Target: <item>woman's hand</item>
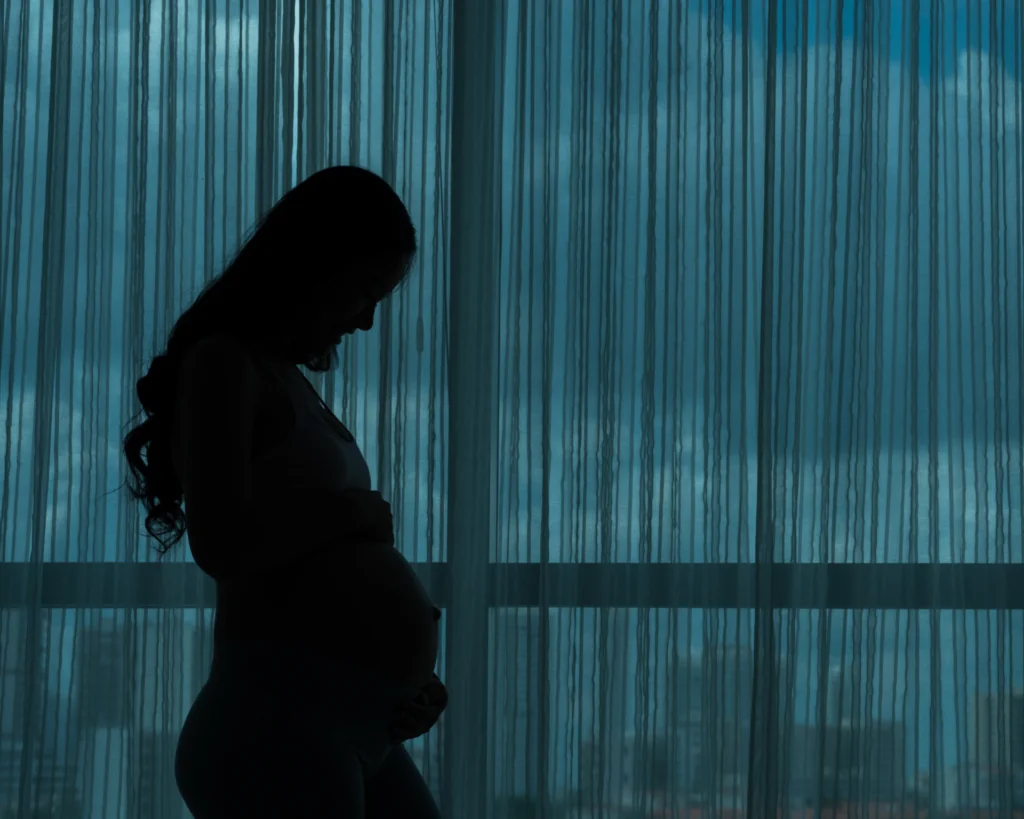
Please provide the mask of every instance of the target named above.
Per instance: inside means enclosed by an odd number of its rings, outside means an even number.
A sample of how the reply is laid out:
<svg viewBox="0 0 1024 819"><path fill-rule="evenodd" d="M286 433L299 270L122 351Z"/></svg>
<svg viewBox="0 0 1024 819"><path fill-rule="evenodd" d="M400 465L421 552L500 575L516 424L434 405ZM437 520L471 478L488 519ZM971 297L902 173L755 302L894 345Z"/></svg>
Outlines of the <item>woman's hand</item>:
<svg viewBox="0 0 1024 819"><path fill-rule="evenodd" d="M347 488L342 491L344 503L343 517L348 535L354 537L367 537L394 543L394 524L390 505L378 491L355 488Z"/></svg>
<svg viewBox="0 0 1024 819"><path fill-rule="evenodd" d="M427 733L436 724L447 705L448 697L445 687L435 673L433 679L424 686L415 700L405 704L401 707L392 722L391 727L392 742L398 743L417 738Z"/></svg>

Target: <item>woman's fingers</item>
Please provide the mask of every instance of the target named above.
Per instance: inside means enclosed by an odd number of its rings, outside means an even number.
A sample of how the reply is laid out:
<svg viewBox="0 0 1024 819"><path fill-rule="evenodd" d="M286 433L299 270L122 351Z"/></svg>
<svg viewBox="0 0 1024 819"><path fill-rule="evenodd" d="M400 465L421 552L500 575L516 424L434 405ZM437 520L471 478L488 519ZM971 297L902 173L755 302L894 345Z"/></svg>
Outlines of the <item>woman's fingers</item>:
<svg viewBox="0 0 1024 819"><path fill-rule="evenodd" d="M434 705L424 705L411 703L402 707L393 719L390 727L393 734L399 734L407 738L413 738L429 731L437 722L444 710Z"/></svg>
<svg viewBox="0 0 1024 819"><path fill-rule="evenodd" d="M426 733L435 725L446 708L448 697L444 685L436 676L424 686L414 699L404 704L399 708L391 725L392 736L397 742L416 738Z"/></svg>
<svg viewBox="0 0 1024 819"><path fill-rule="evenodd" d="M378 536L382 539L394 539L394 521L390 505L379 492L360 488L347 488L341 492L344 518L350 528L350 534Z"/></svg>
<svg viewBox="0 0 1024 819"><path fill-rule="evenodd" d="M417 738L428 732L437 722L440 716L440 710L417 706L400 715L392 722L390 728L393 739L400 741Z"/></svg>
<svg viewBox="0 0 1024 819"><path fill-rule="evenodd" d="M435 704L426 704L410 703L403 707L399 712L399 719L407 718L417 721L435 719L440 715L441 711Z"/></svg>
<svg viewBox="0 0 1024 819"><path fill-rule="evenodd" d="M425 685L421 692L427 699L430 703L446 704L448 699L447 691L444 685L438 680L432 680Z"/></svg>

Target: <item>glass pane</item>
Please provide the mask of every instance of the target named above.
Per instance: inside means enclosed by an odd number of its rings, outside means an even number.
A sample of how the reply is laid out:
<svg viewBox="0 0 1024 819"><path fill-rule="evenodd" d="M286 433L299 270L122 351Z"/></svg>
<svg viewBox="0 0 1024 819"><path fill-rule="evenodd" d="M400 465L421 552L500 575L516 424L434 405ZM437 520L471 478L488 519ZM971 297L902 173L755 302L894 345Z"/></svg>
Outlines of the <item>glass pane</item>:
<svg viewBox="0 0 1024 819"><path fill-rule="evenodd" d="M447 238L448 10L445 4L399 3L390 19L377 3L277 4L276 37L267 39L258 1L187 3L151 8L146 31L130 0L78 5L69 11L70 45L69 125L65 130L49 119L53 1L25 5L15 20L10 42L23 41L28 53L23 70L16 63L20 49L7 49L1 59L28 91L5 112L0 194L19 219L5 222L0 375L0 441L4 522L0 537L0 557L5 561L103 561L156 559L153 540L139 538L141 508L118 489L124 479L121 439L137 407L133 386L165 344L173 322L211 277L223 270L263 208L315 169L344 161L383 169L387 143L400 158L390 173L417 226L420 249L410 280L381 307L373 336L343 342L339 372L319 381L327 400L356 434L375 482L394 505L399 548L413 561L445 560L444 497L446 478L447 391L443 350ZM48 215L46 146L66 131L81 136L68 148L66 190L61 207ZM259 93L260 58L278 67L267 75L275 87L274 110ZM387 20L404 39L388 72ZM59 303L42 308L54 282L61 282ZM261 154L256 143L272 120L270 147ZM165 559L191 560L184 543ZM141 58L147 71L127 69ZM312 62L298 71L300 54Z"/></svg>
<svg viewBox="0 0 1024 819"><path fill-rule="evenodd" d="M174 755L179 733L188 710L207 677L212 651L212 610L36 610L34 624L25 610L0 609L0 816L6 817L20 803L45 812L25 815L68 818L119 819L141 816L160 819L188 817L174 781ZM405 744L436 796L440 797L444 718L427 736ZM443 633L437 673L444 679L445 653Z"/></svg>
<svg viewBox="0 0 1024 819"><path fill-rule="evenodd" d="M761 517L775 523L772 557L775 561L1024 562L1024 522L1012 511L1024 503L1021 243L1002 240L1004 214L1017 214L1022 193L1021 152L999 148L1019 141L1019 31L999 4L931 3L911 24L906 3L656 3L542 6L510 0L500 127L502 172L496 492L498 511L493 561L753 561L760 472ZM778 13L779 43L766 42L772 8Z"/></svg>
<svg viewBox="0 0 1024 819"><path fill-rule="evenodd" d="M749 610L579 609L499 609L492 613L489 735L496 815L534 816L542 793L553 816L673 816L687 806L716 815L774 815L770 807L747 814L748 794L759 804L775 805L781 816L805 816L808 809L833 809L836 815L930 815L969 809L1024 810L1024 655L1014 638L1024 626L1021 613L777 612L771 619L771 639Z"/></svg>

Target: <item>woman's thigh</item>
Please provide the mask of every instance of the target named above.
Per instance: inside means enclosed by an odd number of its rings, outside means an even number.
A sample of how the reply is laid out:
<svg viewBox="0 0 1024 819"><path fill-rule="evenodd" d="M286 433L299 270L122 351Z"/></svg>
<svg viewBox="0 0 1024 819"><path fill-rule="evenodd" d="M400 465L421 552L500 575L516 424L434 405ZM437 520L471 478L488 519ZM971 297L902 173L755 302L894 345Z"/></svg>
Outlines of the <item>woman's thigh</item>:
<svg viewBox="0 0 1024 819"><path fill-rule="evenodd" d="M365 781L365 819L440 819L439 810L425 780L404 747L398 746L391 753L379 769Z"/></svg>
<svg viewBox="0 0 1024 819"><path fill-rule="evenodd" d="M250 703L244 709L213 695L217 692L207 690L200 694L181 731L175 761L175 778L182 797L194 819L364 819L364 777L362 764L353 749L328 737L315 724L290 722L271 717L271 702Z"/></svg>

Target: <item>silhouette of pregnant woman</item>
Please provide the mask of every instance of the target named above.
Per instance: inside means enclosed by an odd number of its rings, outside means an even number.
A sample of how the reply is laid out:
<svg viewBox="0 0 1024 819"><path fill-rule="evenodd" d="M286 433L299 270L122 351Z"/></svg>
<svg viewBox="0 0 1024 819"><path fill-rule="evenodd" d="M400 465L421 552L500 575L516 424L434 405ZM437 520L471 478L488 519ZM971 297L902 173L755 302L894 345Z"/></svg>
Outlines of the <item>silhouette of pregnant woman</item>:
<svg viewBox="0 0 1024 819"><path fill-rule="evenodd" d="M447 705L447 694L435 671L440 613L395 545L390 507L371 487L369 469L353 437L298 368L324 372L337 365L337 346L347 334L372 328L376 306L406 279L416 251L416 231L402 202L385 180L364 169L340 165L318 172L284 195L262 220L227 268L209 284L175 324L165 349L136 387L146 418L126 435L123 448L132 474L131 493L147 508L146 528L166 552L186 534L195 564L217 583L212 669L181 730L174 771L182 798L196 819L328 819L438 819L439 812L422 777L401 743L430 731Z"/></svg>

